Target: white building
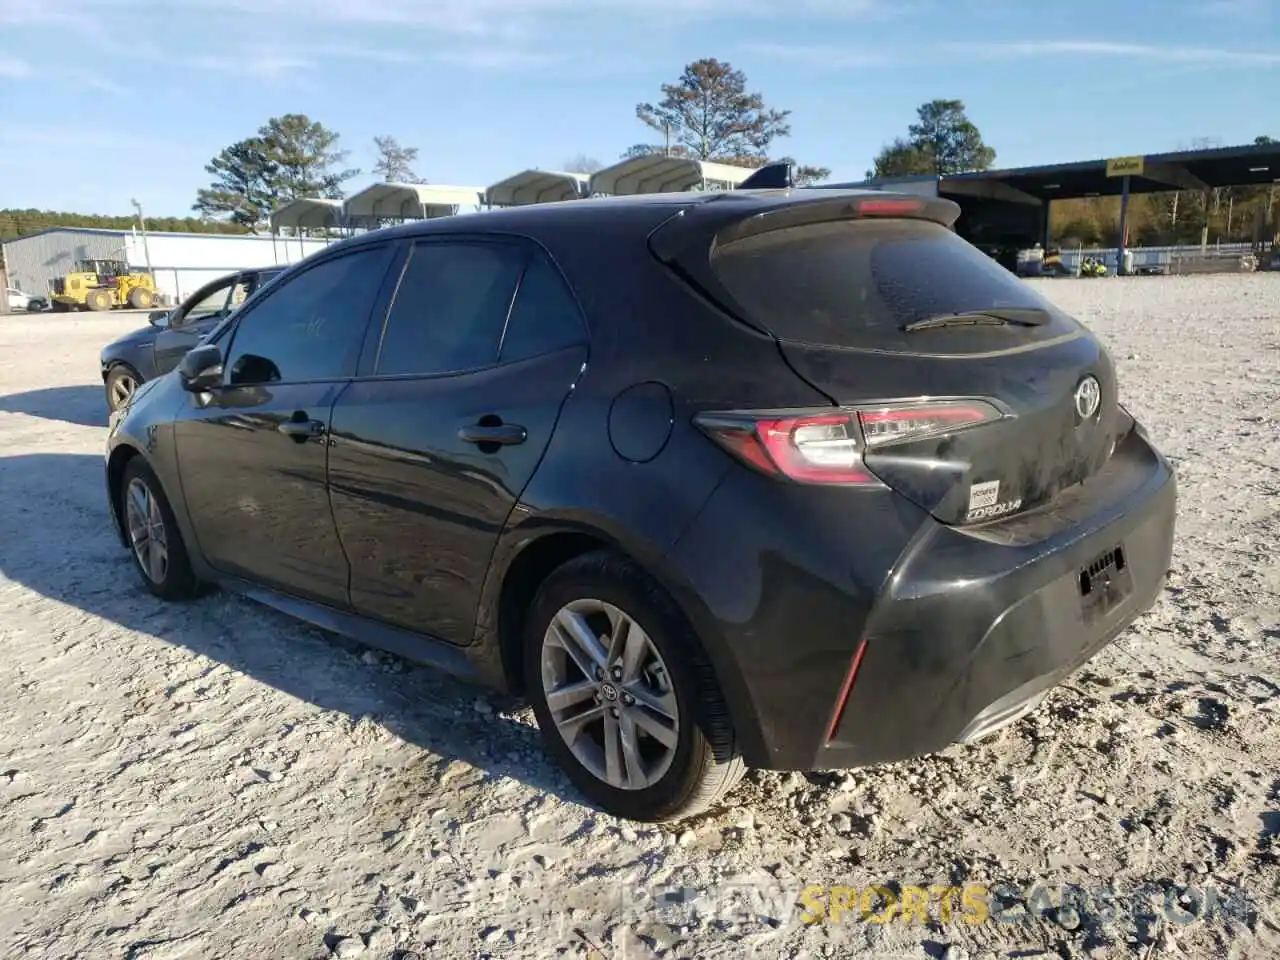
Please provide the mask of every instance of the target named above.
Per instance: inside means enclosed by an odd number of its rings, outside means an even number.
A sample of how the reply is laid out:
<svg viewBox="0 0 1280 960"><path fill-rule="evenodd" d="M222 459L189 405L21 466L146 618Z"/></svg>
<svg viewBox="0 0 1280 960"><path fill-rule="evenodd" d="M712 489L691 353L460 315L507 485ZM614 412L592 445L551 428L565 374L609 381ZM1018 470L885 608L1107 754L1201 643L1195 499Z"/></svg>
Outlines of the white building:
<svg viewBox="0 0 1280 960"><path fill-rule="evenodd" d="M148 232L144 237L136 231L55 227L5 242L2 247L10 285L30 295L46 295L51 280L74 270L78 260L91 259L125 260L133 270L145 270L149 265L160 292L172 302L179 301L210 280L237 269L294 262L327 246L324 240L249 235Z"/></svg>

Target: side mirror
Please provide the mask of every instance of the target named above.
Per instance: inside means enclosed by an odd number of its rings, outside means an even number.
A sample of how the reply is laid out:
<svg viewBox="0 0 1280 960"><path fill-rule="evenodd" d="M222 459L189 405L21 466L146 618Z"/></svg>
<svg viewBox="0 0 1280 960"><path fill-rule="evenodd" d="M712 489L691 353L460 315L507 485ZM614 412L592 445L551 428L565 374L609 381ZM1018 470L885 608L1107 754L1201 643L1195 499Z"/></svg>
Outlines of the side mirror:
<svg viewBox="0 0 1280 960"><path fill-rule="evenodd" d="M162 310L152 311L148 316L148 321L153 327L163 328L168 326L167 322L170 315L170 311Z"/></svg>
<svg viewBox="0 0 1280 960"><path fill-rule="evenodd" d="M195 393L206 392L221 385L223 377L223 358L220 348L214 344L206 344L194 348L184 355L177 370L185 390Z"/></svg>

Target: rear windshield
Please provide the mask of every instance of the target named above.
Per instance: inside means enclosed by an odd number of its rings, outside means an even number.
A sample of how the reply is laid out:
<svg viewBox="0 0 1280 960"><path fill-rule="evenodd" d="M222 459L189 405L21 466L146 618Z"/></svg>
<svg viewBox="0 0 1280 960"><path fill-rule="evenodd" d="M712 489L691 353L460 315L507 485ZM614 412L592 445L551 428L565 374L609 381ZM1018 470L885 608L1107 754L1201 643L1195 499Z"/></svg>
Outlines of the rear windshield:
<svg viewBox="0 0 1280 960"><path fill-rule="evenodd" d="M716 276L748 315L780 338L832 346L950 352L994 349L1046 339L1078 328L1013 274L944 226L929 221L860 219L821 223L777 230L720 246L712 259ZM945 314L987 310L999 307L1036 308L1049 311L1051 320L1043 326L958 327L903 333L903 324Z"/></svg>

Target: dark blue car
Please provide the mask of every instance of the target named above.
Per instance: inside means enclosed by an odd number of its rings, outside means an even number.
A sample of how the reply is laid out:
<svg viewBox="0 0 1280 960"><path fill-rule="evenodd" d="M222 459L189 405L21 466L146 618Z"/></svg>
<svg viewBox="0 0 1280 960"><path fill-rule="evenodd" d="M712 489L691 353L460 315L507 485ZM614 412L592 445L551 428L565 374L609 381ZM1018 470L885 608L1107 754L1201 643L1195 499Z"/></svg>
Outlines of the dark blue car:
<svg viewBox="0 0 1280 960"><path fill-rule="evenodd" d="M164 374L175 368L183 356L245 300L285 270L283 265L237 271L219 278L202 287L176 307L151 313L148 318L150 325L113 341L102 350L100 360L108 408L114 411L126 405L140 384Z"/></svg>

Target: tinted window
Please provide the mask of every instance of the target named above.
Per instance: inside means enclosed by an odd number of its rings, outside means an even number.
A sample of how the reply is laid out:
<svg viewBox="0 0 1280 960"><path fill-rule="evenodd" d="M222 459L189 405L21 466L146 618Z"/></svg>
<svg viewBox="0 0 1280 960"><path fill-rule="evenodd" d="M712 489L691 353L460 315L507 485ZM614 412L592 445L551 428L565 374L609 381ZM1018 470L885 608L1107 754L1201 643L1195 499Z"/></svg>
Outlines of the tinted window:
<svg viewBox="0 0 1280 960"><path fill-rule="evenodd" d="M520 283L502 341L501 360L506 363L549 353L586 340L577 305L560 273L541 253L532 257Z"/></svg>
<svg viewBox="0 0 1280 960"><path fill-rule="evenodd" d="M334 379L353 376L359 347L384 274L386 247L360 250L322 263L276 286L244 314L233 335L227 360L228 382L233 384Z"/></svg>
<svg viewBox="0 0 1280 960"><path fill-rule="evenodd" d="M901 333L902 324L941 314L1005 307L1054 308L1022 281L947 228L927 221L862 219L803 226L774 231L722 246L712 260L718 277L748 313L781 338L840 346L937 348L945 342L950 345L991 343L991 338L1041 339L1065 332L1060 322L1036 327L968 327L913 334Z"/></svg>
<svg viewBox="0 0 1280 960"><path fill-rule="evenodd" d="M180 319L180 324L193 323L222 312L226 306L231 285L231 280L199 295L197 300L193 302Z"/></svg>
<svg viewBox="0 0 1280 960"><path fill-rule="evenodd" d="M490 243L440 242L415 245L402 275L387 322L379 352L376 372L381 375L434 374L455 372L490 366L497 361L499 343L526 256L525 250L512 244Z"/></svg>

